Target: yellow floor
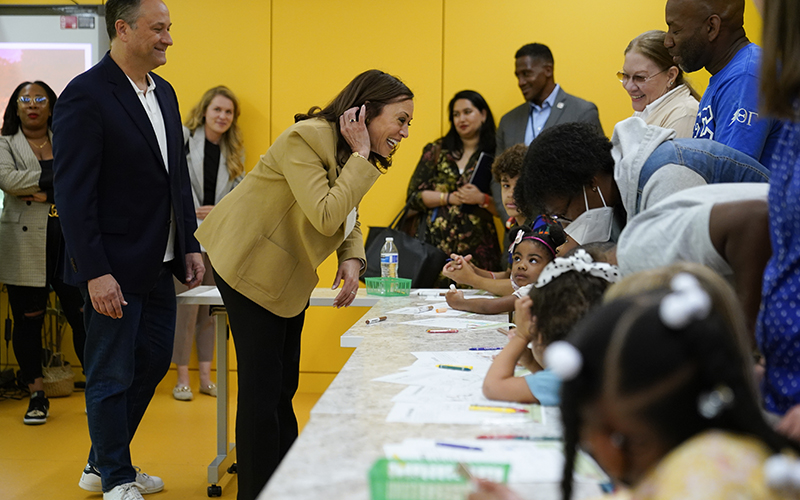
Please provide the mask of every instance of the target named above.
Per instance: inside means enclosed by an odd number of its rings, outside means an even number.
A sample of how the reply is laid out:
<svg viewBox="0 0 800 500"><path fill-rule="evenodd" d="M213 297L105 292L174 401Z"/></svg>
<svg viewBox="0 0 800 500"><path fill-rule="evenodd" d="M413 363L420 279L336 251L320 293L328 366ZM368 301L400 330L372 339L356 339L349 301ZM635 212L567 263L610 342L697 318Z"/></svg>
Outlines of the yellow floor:
<svg viewBox="0 0 800 500"><path fill-rule="evenodd" d="M67 500L100 499L102 495L83 491L77 484L85 464L90 442L85 418L83 392L76 392L68 397L51 399L50 416L46 424L39 426L25 426L22 421L29 399L0 401L0 500L25 500L44 499ZM196 372L192 372L195 398L192 402L175 401L170 393L177 377L172 369L160 385L132 444L132 461L146 472L163 478L165 483L164 492L146 496L150 500L207 499L207 466L215 456L216 442L215 398L200 394L196 390L198 383ZM293 401L301 430L320 394L298 393ZM235 476L226 475L222 482L222 498L235 499L237 490ZM232 398L235 402L235 373L231 373Z"/></svg>

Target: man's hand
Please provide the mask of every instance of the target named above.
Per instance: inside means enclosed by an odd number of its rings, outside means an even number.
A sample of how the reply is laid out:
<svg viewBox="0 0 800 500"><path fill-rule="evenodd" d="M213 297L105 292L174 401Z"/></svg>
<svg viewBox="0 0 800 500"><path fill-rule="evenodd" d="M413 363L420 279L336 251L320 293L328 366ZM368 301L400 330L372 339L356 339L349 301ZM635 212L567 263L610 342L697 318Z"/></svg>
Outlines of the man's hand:
<svg viewBox="0 0 800 500"><path fill-rule="evenodd" d="M120 319L123 315L122 306L127 305L118 283L111 274L106 274L99 277L88 280L87 286L93 308L99 313L110 317L114 319Z"/></svg>
<svg viewBox="0 0 800 500"><path fill-rule="evenodd" d="M206 271L201 253L188 253L185 255L186 269L187 274L185 283L188 288L191 289L201 284Z"/></svg>
<svg viewBox="0 0 800 500"><path fill-rule="evenodd" d="M337 308L346 307L352 303L356 296L358 288L358 279L361 268L361 260L356 258L348 259L341 263L338 270L332 286L333 290L337 289L343 280L344 282L340 291L334 299L333 306Z"/></svg>
<svg viewBox="0 0 800 500"><path fill-rule="evenodd" d="M204 206L197 207L196 210L196 217L201 220L204 220L208 215L215 205L202 205Z"/></svg>

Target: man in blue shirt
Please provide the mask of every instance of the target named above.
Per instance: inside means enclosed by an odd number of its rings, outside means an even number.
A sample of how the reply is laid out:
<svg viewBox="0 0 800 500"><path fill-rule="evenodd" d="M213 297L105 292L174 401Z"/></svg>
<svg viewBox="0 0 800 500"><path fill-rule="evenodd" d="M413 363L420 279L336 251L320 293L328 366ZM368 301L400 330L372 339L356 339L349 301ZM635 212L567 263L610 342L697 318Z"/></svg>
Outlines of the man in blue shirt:
<svg viewBox="0 0 800 500"><path fill-rule="evenodd" d="M778 120L759 117L758 110L761 48L748 40L743 26L744 0L668 0L666 4L666 20L668 30L664 43L676 63L686 72L694 72L704 67L712 76L700 103L693 137L713 139L749 155L769 168L772 160L772 154L777 144L783 124Z"/></svg>

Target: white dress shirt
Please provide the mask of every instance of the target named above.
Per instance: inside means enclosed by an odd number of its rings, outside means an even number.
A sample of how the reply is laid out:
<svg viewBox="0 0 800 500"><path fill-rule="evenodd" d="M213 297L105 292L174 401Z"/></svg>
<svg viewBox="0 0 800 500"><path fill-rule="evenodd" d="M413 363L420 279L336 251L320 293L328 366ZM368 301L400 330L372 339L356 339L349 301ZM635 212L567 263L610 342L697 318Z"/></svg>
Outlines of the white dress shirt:
<svg viewBox="0 0 800 500"><path fill-rule="evenodd" d="M156 85L154 81L148 74L147 76L148 86L146 91L141 90L133 81L129 76L128 78L146 112L155 133L161 154L164 166L169 174L168 152L166 131L163 116L158 101L154 92ZM167 262L175 258L174 251L176 232L173 209L170 207L170 227L168 240L164 255L163 262Z"/></svg>

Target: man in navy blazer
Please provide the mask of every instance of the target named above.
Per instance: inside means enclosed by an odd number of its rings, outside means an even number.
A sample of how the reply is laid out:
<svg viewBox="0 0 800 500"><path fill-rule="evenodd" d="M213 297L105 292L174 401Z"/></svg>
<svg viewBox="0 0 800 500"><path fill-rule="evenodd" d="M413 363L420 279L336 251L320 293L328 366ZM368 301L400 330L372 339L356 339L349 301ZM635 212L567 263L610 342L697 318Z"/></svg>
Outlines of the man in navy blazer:
<svg viewBox="0 0 800 500"><path fill-rule="evenodd" d="M166 50L171 44L169 11L161 0L107 0L106 19L112 49L96 66L71 81L64 91L53 114L55 194L66 245L64 280L81 287L86 301L84 311L87 334L85 353L86 403L92 447L79 486L90 491L104 491L104 499L140 498L140 494L162 490L162 480L138 472L132 467L129 444L157 386L169 368L174 335L176 303L172 279L173 274L192 287L200 283L204 270L198 244L193 235L196 225L176 95L170 84L150 71L166 62Z"/></svg>
<svg viewBox="0 0 800 500"><path fill-rule="evenodd" d="M554 61L552 53L546 45L534 43L522 46L515 54L515 75L526 102L508 112L503 116L497 129L496 156L512 146L521 143L528 145L543 129L570 122L586 122L597 126L598 130L602 131L598 110L595 104L567 93L554 81ZM492 181L493 196L499 216L504 223L508 217L502 199L499 183Z"/></svg>

